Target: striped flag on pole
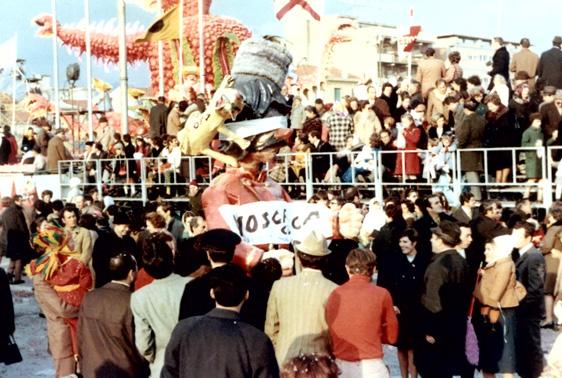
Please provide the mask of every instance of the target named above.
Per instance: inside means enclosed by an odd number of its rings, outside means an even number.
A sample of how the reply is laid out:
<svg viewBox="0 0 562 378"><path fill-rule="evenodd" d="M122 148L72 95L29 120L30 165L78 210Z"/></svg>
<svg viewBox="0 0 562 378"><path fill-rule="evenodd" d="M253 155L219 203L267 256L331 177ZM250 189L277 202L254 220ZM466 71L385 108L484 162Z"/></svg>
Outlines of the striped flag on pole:
<svg viewBox="0 0 562 378"><path fill-rule="evenodd" d="M291 15L295 13L301 13L314 20L320 21L324 6L324 0L274 0L274 11L277 19L282 20L287 14Z"/></svg>

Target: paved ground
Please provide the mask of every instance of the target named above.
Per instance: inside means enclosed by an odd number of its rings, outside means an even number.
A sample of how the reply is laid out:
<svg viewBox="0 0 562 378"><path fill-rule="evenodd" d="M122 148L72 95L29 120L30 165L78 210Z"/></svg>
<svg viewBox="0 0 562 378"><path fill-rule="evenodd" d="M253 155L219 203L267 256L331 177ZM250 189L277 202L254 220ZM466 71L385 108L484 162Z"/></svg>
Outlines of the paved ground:
<svg viewBox="0 0 562 378"><path fill-rule="evenodd" d="M46 325L45 319L39 317L39 308L34 298L30 281L26 278L26 283L22 285L11 286L14 300L16 319L16 332L15 337L23 356L23 362L10 366L0 365L0 377L11 378L48 377L54 377L54 372L52 364L47 348ZM385 360L391 369L392 377L399 377L399 372L398 363L396 357L396 350L392 347L385 347ZM549 352L557 334L553 331L543 331L543 343L545 352Z"/></svg>

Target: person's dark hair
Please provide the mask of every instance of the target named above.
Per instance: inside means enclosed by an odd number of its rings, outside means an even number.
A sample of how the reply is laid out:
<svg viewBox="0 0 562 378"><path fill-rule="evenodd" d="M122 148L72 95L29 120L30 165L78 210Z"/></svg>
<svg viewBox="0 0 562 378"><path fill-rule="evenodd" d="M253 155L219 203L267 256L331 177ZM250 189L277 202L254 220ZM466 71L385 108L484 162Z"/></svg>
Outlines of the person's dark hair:
<svg viewBox="0 0 562 378"><path fill-rule="evenodd" d="M453 64L459 63L461 59L461 57L460 52L456 51L452 51L448 56L449 61Z"/></svg>
<svg viewBox="0 0 562 378"><path fill-rule="evenodd" d="M151 223L155 228L165 228L166 226L166 222L163 216L158 213L154 212L150 212L146 214L145 219L146 221Z"/></svg>
<svg viewBox="0 0 562 378"><path fill-rule="evenodd" d="M257 263L251 270L251 276L254 282L264 287L269 288L273 285L273 283L281 278L283 273L281 263L276 259L272 258L268 258Z"/></svg>
<svg viewBox="0 0 562 378"><path fill-rule="evenodd" d="M479 210L482 215L485 215L488 211L493 210L493 208L496 203L496 201L492 199L488 199L490 200L483 200L481 203Z"/></svg>
<svg viewBox="0 0 562 378"><path fill-rule="evenodd" d="M407 237L412 243L416 243L418 241L419 237L419 235L417 231L413 228L407 228L400 234L400 238L405 237Z"/></svg>
<svg viewBox="0 0 562 378"><path fill-rule="evenodd" d="M315 99L315 104L324 105L324 101L320 98L316 98L318 99Z"/></svg>
<svg viewBox="0 0 562 378"><path fill-rule="evenodd" d="M461 77L454 80L453 83L457 84L460 88L460 91L463 92L467 91L467 80Z"/></svg>
<svg viewBox="0 0 562 378"><path fill-rule="evenodd" d="M464 101L464 108L472 112L475 112L477 109L479 105L479 103L473 99L471 98Z"/></svg>
<svg viewBox="0 0 562 378"><path fill-rule="evenodd" d="M100 123L108 123L108 119L104 116L101 116L98 121Z"/></svg>
<svg viewBox="0 0 562 378"><path fill-rule="evenodd" d="M386 216L394 221L401 219L403 219L402 214L401 206L398 205L394 203L387 203L384 209Z"/></svg>
<svg viewBox="0 0 562 378"><path fill-rule="evenodd" d="M441 200L438 194L436 193L432 193L423 198L422 207L421 209L425 214L430 207L431 207L430 203L430 199L432 198L436 198L440 200L441 202Z"/></svg>
<svg viewBox="0 0 562 378"><path fill-rule="evenodd" d="M318 110L313 106L309 105L304 108L304 111L307 111L315 114L316 117L320 116L319 115Z"/></svg>
<svg viewBox="0 0 562 378"><path fill-rule="evenodd" d="M87 213L81 215L78 222L78 226L85 228L89 230L96 231L98 230L96 226L96 218L94 215Z"/></svg>
<svg viewBox="0 0 562 378"><path fill-rule="evenodd" d="M414 213L415 211L415 204L411 201L407 199L403 199L405 200L401 200L400 204L401 206L404 205L406 206L409 212Z"/></svg>
<svg viewBox="0 0 562 378"><path fill-rule="evenodd" d="M505 45L504 44L504 41L502 37L495 37L494 36L493 41L497 43L501 46Z"/></svg>
<svg viewBox="0 0 562 378"><path fill-rule="evenodd" d="M474 86L481 86L482 83L480 77L476 75L473 75L467 78L467 82L473 85Z"/></svg>
<svg viewBox="0 0 562 378"><path fill-rule="evenodd" d="M137 269L137 264L134 257L129 253L122 252L116 254L110 258L108 266L108 270L110 279L120 281L125 280L131 270L136 271Z"/></svg>
<svg viewBox="0 0 562 378"><path fill-rule="evenodd" d="M166 99L164 96L160 96L157 98L158 102L163 103L165 103Z"/></svg>
<svg viewBox="0 0 562 378"><path fill-rule="evenodd" d="M64 217L64 213L67 212L74 213L77 223L80 217L80 213L77 207L73 204L66 204L63 209L62 213L63 219Z"/></svg>
<svg viewBox="0 0 562 378"><path fill-rule="evenodd" d="M235 307L242 303L245 297L249 287L249 281L242 268L233 264L226 264L226 265L213 269L209 274L210 287L213 292L215 300L219 305L227 307Z"/></svg>
<svg viewBox="0 0 562 378"><path fill-rule="evenodd" d="M187 109L188 105L187 101L183 100L179 102L178 107L180 112L184 112Z"/></svg>
<svg viewBox="0 0 562 378"><path fill-rule="evenodd" d="M557 201L553 203L549 209L548 214L550 215L558 222L562 221L562 202Z"/></svg>
<svg viewBox="0 0 562 378"><path fill-rule="evenodd" d="M530 41L528 38L522 38L520 41L520 45L525 48L529 48L531 46Z"/></svg>
<svg viewBox="0 0 562 378"><path fill-rule="evenodd" d="M484 103L486 104L491 103L497 106L501 106L503 105L500 98L496 93L489 95L484 99Z"/></svg>
<svg viewBox="0 0 562 378"><path fill-rule="evenodd" d="M280 378L336 378L339 376L340 372L335 360L328 355L320 355L312 354L302 355L302 354L287 361L282 368Z"/></svg>
<svg viewBox="0 0 562 378"><path fill-rule="evenodd" d="M382 86L382 91L384 94L384 90L388 87L392 88L393 90L394 88L389 82L385 82Z"/></svg>
<svg viewBox="0 0 562 378"><path fill-rule="evenodd" d="M435 49L431 48L433 47L428 47L425 51L425 56L430 57L435 55Z"/></svg>
<svg viewBox="0 0 562 378"><path fill-rule="evenodd" d="M324 266L325 258L324 256L314 256L304 253L301 252L297 250L296 254L300 261L303 268L308 268L317 270L321 270Z"/></svg>
<svg viewBox="0 0 562 378"><path fill-rule="evenodd" d="M470 192L462 192L459 196L459 203L462 205L469 202L473 197L474 199L474 194Z"/></svg>
<svg viewBox="0 0 562 378"><path fill-rule="evenodd" d="M103 145L99 142L98 142L94 144L94 148L97 150L102 151L104 150Z"/></svg>
<svg viewBox="0 0 562 378"><path fill-rule="evenodd" d="M64 204L62 200L58 199L51 202L51 206L53 210L54 211L59 212L64 208Z"/></svg>
<svg viewBox="0 0 562 378"><path fill-rule="evenodd" d="M159 232L151 235L145 242L143 246L142 257L143 266L146 272L152 277L156 279L161 279L169 276L174 270L174 259L172 250L169 243L173 241L170 235Z"/></svg>
<svg viewBox="0 0 562 378"><path fill-rule="evenodd" d="M346 189L344 193L344 201L347 202L353 202L355 198L356 197L360 197L360 194L357 188L358 187L350 187Z"/></svg>
<svg viewBox="0 0 562 378"><path fill-rule="evenodd" d="M370 277L373 273L376 265L376 258L374 254L371 250L367 249L358 248L352 250L348 255L345 263L346 267L350 270L351 274L362 274Z"/></svg>
<svg viewBox="0 0 562 378"><path fill-rule="evenodd" d="M313 130L309 132L309 139L313 137L317 139L320 139L320 132L317 130Z"/></svg>
<svg viewBox="0 0 562 378"><path fill-rule="evenodd" d="M130 134L124 134L122 137L123 142L130 143L131 143L131 138Z"/></svg>
<svg viewBox="0 0 562 378"><path fill-rule="evenodd" d="M316 194L316 195L320 201L321 200L328 201L328 194L326 190L318 190Z"/></svg>
<svg viewBox="0 0 562 378"><path fill-rule="evenodd" d="M531 237L534 235L535 231L535 226L529 222L525 221L518 221L513 227L513 229L522 229L522 227L525 231L525 237Z"/></svg>
<svg viewBox="0 0 562 378"><path fill-rule="evenodd" d="M443 100L443 104L446 106L452 103L459 103L461 99L461 96L458 94L455 94L448 96Z"/></svg>
<svg viewBox="0 0 562 378"><path fill-rule="evenodd" d="M53 192L52 191L47 189L48 190L43 190L41 193L41 197L46 196L44 195L49 195L52 199L53 195Z"/></svg>

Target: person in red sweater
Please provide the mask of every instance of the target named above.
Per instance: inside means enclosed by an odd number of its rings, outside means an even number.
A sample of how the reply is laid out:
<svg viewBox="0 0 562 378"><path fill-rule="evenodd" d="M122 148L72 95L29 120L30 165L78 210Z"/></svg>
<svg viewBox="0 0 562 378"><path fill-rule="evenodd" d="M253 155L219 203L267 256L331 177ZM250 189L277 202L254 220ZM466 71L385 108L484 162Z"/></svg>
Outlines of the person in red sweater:
<svg viewBox="0 0 562 378"><path fill-rule="evenodd" d="M328 299L326 310L326 318L332 343L333 352L343 377L389 378L389 372L383 361L383 349L382 344L392 344L397 341L398 333L398 323L390 293L386 289L377 286L370 281L375 267L375 256L370 250L356 249L350 252L346 260L346 269L350 277L349 281L334 290Z"/></svg>

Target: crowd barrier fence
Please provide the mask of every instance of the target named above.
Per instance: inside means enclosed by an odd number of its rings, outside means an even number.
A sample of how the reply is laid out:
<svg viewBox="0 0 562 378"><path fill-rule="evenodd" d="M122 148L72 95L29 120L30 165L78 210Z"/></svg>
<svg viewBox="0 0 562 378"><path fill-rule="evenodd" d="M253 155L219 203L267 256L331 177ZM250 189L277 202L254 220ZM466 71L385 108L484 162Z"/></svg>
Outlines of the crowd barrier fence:
<svg viewBox="0 0 562 378"><path fill-rule="evenodd" d="M419 190L444 191L451 202L456 202L460 193L473 187L480 187L486 196L497 194L501 196L507 193L536 193L540 200L535 202L537 206L549 207L554 199L559 199L562 192L562 166L559 175L556 169L559 163L555 160L561 147L520 147L516 148L483 148L450 150L446 164L436 165L437 171L427 168L435 164L429 159L434 157L431 150L409 150L358 152L310 153L306 152L280 153L273 162L266 167L269 176L287 189L294 198L308 199L319 189L344 189L348 187L356 187L380 201L391 191L414 187ZM148 202L150 190L157 190L173 201L188 201L186 194L187 183L197 179L199 186L208 186L219 171L208 156L183 156L179 167L170 167L165 158L74 160L59 161L58 168L60 191L65 199L72 194L71 188L76 187L85 192L94 187L100 192L109 191L115 200ZM477 152L482 154L483 171L479 173L479 182L466 182L461 166L462 153ZM490 155L497 152L511 153L511 173L507 182L495 182L495 172L490 172ZM538 180L528 181L525 174L524 156L529 153L538 153L541 176ZM422 173L417 180L409 179L407 174L397 175L392 173L405 173L407 156L415 156L419 160ZM400 168L390 172L384 161L395 161L387 155L401 156ZM364 158L359 161L358 156Z"/></svg>

